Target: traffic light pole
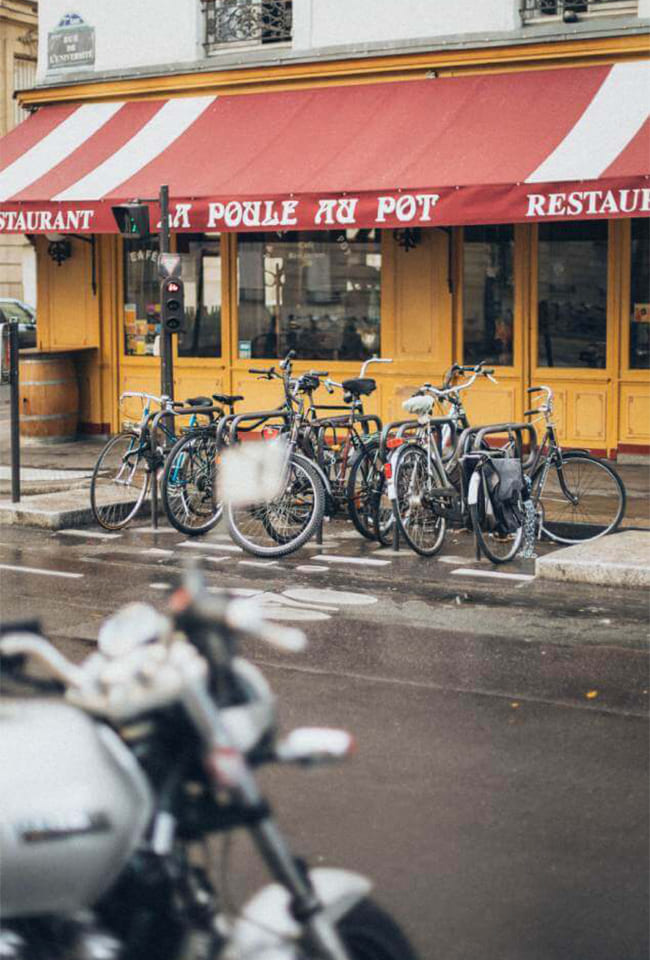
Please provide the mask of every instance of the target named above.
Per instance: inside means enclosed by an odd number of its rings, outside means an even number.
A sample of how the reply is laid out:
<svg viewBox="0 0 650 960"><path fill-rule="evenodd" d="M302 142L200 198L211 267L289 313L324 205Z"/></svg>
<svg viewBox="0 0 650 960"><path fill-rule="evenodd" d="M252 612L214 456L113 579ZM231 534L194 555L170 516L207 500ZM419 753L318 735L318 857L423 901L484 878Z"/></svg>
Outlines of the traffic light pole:
<svg viewBox="0 0 650 960"><path fill-rule="evenodd" d="M173 383L173 361L172 334L165 330L161 315L160 347L161 369L161 393L173 399L174 388ZM161 253L168 253L170 248L169 213L169 190L167 185L162 185L160 189L159 196L161 223L159 238L159 249Z"/></svg>

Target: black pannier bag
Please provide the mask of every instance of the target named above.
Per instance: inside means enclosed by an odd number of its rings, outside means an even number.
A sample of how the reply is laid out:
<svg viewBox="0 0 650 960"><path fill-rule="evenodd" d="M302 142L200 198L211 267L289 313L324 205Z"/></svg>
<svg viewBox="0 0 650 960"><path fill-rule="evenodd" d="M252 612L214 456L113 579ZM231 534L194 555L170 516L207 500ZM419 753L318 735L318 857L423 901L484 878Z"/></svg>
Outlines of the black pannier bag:
<svg viewBox="0 0 650 960"><path fill-rule="evenodd" d="M485 511L489 526L496 532L503 534L515 533L522 525L524 517L522 501L525 484L521 460L512 458L489 459L483 466L485 501Z"/></svg>

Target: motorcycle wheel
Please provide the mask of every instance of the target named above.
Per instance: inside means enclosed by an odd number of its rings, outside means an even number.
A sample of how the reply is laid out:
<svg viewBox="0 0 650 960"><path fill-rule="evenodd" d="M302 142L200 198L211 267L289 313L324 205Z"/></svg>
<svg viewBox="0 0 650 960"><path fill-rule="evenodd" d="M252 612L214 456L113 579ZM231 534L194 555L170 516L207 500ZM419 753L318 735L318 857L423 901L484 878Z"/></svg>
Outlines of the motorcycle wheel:
<svg viewBox="0 0 650 960"><path fill-rule="evenodd" d="M401 929L388 913L372 900L367 898L362 900L339 921L337 929L352 960L417 960L417 956Z"/></svg>

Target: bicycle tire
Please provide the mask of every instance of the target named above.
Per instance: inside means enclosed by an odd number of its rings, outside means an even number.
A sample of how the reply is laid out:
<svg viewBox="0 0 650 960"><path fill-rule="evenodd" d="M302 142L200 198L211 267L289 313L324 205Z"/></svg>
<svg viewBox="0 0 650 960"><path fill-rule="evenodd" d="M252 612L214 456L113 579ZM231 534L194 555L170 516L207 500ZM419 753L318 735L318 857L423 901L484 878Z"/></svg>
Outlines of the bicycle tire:
<svg viewBox="0 0 650 960"><path fill-rule="evenodd" d="M443 546L447 525L446 519L435 513L431 503L427 503L426 480L433 481L434 487L443 487L445 482L435 462L427 463L427 454L423 448L414 444L408 444L399 448L393 464L392 481L395 496L391 496L395 519L400 533L412 549L421 556L430 557L435 556ZM417 469L417 476L414 481L413 474ZM407 474L410 467L411 475Z"/></svg>
<svg viewBox="0 0 650 960"><path fill-rule="evenodd" d="M326 495L322 480L311 462L302 457L294 455L289 459L290 475L284 491L276 500L248 507L227 505L225 511L230 534L234 542L247 552L260 558L271 558L287 556L300 548L314 535L324 517ZM288 516L292 517L298 530L290 538L287 533L278 529L279 523ZM313 493L312 505L306 520L300 498L305 496L305 483ZM281 514L286 507L281 506L282 498L294 500L297 496L299 500L298 505L288 502L289 513ZM257 542L251 538L255 535L261 538L263 529L266 538L273 540L272 544ZM270 522L274 530L269 534L268 526ZM247 533L242 529L248 520Z"/></svg>
<svg viewBox="0 0 650 960"><path fill-rule="evenodd" d="M584 475L588 464L601 472L598 476L607 476L611 481L611 491L615 496L616 506L613 516L603 524L597 521L598 513L589 523L587 511L588 507L583 497L581 510L567 501L560 484L556 466L551 464L543 489L539 489L545 465L541 463L532 478L532 494L541 517L541 529L543 534L558 543L573 544L594 540L613 532L620 526L625 514L627 500L625 486L615 469L599 458L580 452L568 452L562 454L563 468L569 476L569 489L578 482L585 484L584 491L594 509L599 509L602 516L608 502L614 497L603 491L591 494L595 481L586 480ZM548 487L548 481L555 470L556 486ZM565 535L570 530L574 536ZM558 507L560 502L566 507Z"/></svg>
<svg viewBox="0 0 650 960"><path fill-rule="evenodd" d="M478 488L478 502L469 504L469 510L472 526L476 540L478 560L482 552L493 564L502 564L513 560L520 548L523 536L523 523L516 531L511 534L502 535L496 531L487 529L486 524L486 513L483 507L484 499L484 486L479 477ZM480 463L475 469L470 480L470 492L474 476L482 472Z"/></svg>
<svg viewBox="0 0 650 960"><path fill-rule="evenodd" d="M150 475L146 458L141 452L137 454L131 478L134 474L140 464L143 470L143 481L133 500L133 494L129 495L130 499L124 497L124 489L130 486L130 478L123 481L119 479L127 458L135 445L139 451L141 447L141 437L134 431L123 431L110 439L101 450L93 471L90 487L90 502L93 515L98 524L105 529L112 531L123 528L137 515L149 489ZM126 443L129 445L115 466L107 466L108 457L116 451L119 446ZM112 480L102 475L103 470L113 471L116 467L118 472ZM110 480L105 487L100 482L106 479Z"/></svg>
<svg viewBox="0 0 650 960"><path fill-rule="evenodd" d="M379 442L375 440L362 445L352 460L346 486L346 494L348 513L353 524L358 532L365 538L369 540L377 539L374 527L373 516L373 500L378 485L377 478L377 458L379 446ZM356 491L358 481L360 489ZM361 474L365 468L366 475Z"/></svg>
<svg viewBox="0 0 650 960"><path fill-rule="evenodd" d="M216 443L213 434L206 431L200 431L182 436L172 447L167 456L161 480L161 498L166 515L171 525L187 536L196 536L207 532L215 527L221 518L223 511L221 506L216 500ZM192 467L198 458L198 474Z"/></svg>
<svg viewBox="0 0 650 960"><path fill-rule="evenodd" d="M395 518L391 500L388 494L388 482L385 477L382 464L382 469L377 477L372 506L372 523L375 539L383 546L388 547L393 545Z"/></svg>

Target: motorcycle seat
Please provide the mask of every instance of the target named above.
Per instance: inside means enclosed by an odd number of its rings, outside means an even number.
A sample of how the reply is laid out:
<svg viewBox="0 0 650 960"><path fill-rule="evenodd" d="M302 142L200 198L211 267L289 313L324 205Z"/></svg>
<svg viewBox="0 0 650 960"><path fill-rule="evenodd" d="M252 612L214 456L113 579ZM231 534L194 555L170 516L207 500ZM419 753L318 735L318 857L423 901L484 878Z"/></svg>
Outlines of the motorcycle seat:
<svg viewBox="0 0 650 960"><path fill-rule="evenodd" d="M375 391L376 387L376 381L371 378L354 378L343 381L342 385L344 390L358 397L362 395L369 395Z"/></svg>

